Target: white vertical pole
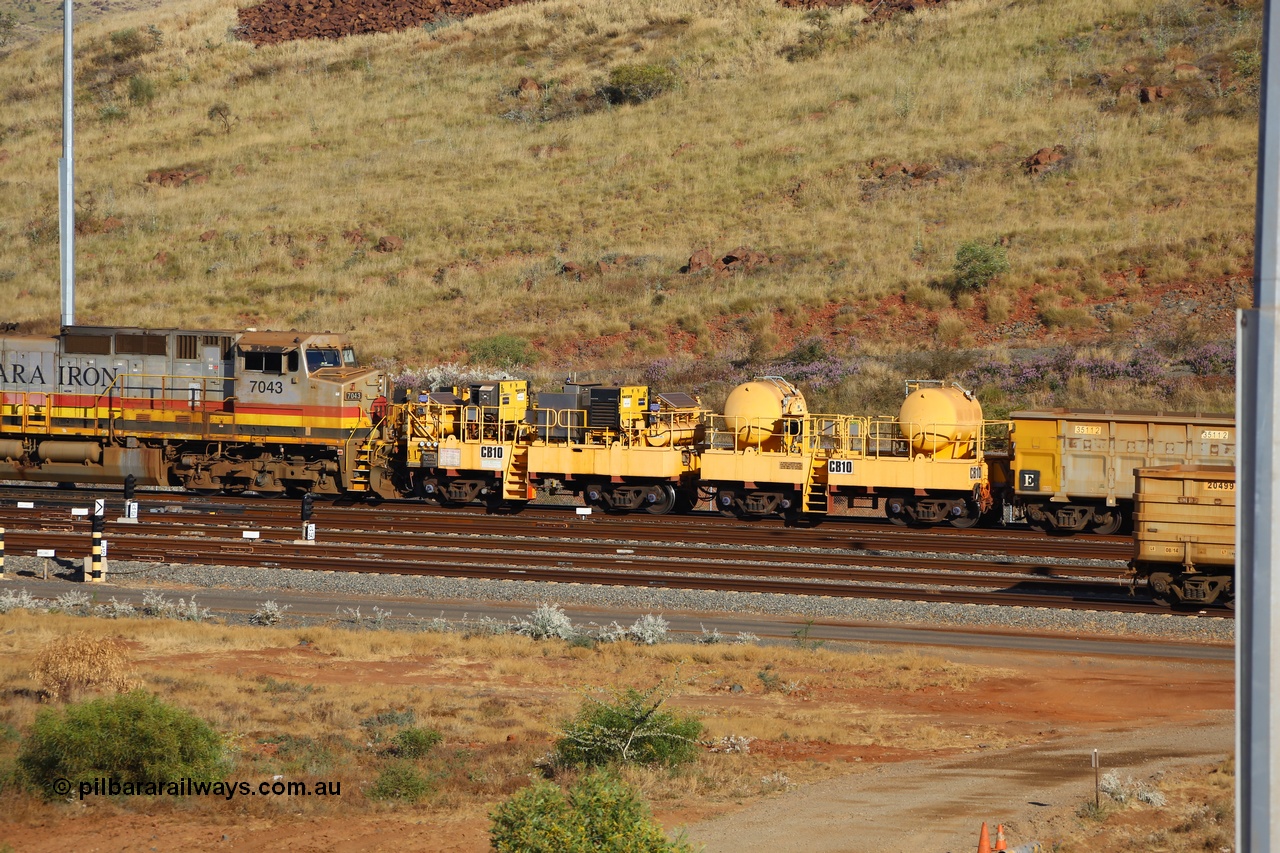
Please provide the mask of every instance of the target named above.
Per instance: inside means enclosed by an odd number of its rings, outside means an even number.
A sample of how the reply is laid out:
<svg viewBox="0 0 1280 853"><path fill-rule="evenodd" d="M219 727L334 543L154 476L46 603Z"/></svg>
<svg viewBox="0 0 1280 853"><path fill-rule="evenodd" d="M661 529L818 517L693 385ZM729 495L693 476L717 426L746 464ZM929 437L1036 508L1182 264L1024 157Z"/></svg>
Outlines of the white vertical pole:
<svg viewBox="0 0 1280 853"><path fill-rule="evenodd" d="M74 167L73 152L73 92L74 86L72 32L73 0L63 0L64 14L63 155L59 162L61 305L61 325L66 326L74 325L75 251Z"/></svg>
<svg viewBox="0 0 1280 853"><path fill-rule="evenodd" d="M1280 277L1280 24L1270 0L1264 10L1263 71L1255 235L1254 307L1240 314L1237 380L1238 468L1237 535L1237 623L1236 850L1242 853L1280 853L1280 763L1275 741L1280 728L1280 656L1280 624L1277 620L1277 590L1275 571L1280 553L1280 482L1276 465L1280 450L1276 379L1280 361L1277 345L1277 283Z"/></svg>

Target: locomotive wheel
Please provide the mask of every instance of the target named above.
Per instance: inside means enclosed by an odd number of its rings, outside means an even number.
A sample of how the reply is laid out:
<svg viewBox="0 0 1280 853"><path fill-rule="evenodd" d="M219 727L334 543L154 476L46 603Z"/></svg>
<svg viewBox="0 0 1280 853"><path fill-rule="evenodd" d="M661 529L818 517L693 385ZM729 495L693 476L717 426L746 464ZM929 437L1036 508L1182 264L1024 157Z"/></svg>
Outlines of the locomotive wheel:
<svg viewBox="0 0 1280 853"><path fill-rule="evenodd" d="M670 513L677 506L677 496L674 487L668 482L655 488L654 492L656 499L651 503L646 504L645 509L649 514L662 515Z"/></svg>

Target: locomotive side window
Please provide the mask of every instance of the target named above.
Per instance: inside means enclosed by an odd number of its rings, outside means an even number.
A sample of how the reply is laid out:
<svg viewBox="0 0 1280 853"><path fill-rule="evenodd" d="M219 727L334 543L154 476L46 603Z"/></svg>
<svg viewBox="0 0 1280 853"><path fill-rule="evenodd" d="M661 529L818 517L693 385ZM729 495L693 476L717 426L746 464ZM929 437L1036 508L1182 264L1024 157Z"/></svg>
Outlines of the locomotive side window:
<svg viewBox="0 0 1280 853"><path fill-rule="evenodd" d="M353 368L357 366L357 361L353 348L348 346L342 349L343 366Z"/></svg>
<svg viewBox="0 0 1280 853"><path fill-rule="evenodd" d="M244 362L246 371L274 374L278 375L287 372L297 372L299 365L299 357L296 350L288 353L272 352L244 352Z"/></svg>

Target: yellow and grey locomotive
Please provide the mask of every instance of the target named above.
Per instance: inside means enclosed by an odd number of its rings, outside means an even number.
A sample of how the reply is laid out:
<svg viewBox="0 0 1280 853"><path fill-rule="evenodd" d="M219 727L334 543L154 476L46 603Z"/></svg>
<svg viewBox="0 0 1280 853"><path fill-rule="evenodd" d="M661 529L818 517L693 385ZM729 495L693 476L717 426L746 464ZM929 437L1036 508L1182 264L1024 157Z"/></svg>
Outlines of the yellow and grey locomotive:
<svg viewBox="0 0 1280 853"><path fill-rule="evenodd" d="M287 332L141 329L69 326L55 337L0 334L0 478L73 483L116 483L131 475L137 485L181 486L198 491L253 491L267 495L369 493L394 495L389 465L394 444L387 432L388 376L358 364L353 348L342 335Z"/></svg>

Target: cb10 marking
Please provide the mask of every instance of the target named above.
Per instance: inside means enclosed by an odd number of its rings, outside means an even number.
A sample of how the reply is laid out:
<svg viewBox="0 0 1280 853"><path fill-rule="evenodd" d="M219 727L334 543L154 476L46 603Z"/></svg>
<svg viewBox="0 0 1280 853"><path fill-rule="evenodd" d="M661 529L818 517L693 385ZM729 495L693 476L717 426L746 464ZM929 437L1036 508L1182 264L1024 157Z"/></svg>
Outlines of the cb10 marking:
<svg viewBox="0 0 1280 853"><path fill-rule="evenodd" d="M829 461L828 466L828 470L830 474L843 475L853 475L853 460L842 460L834 459Z"/></svg>

